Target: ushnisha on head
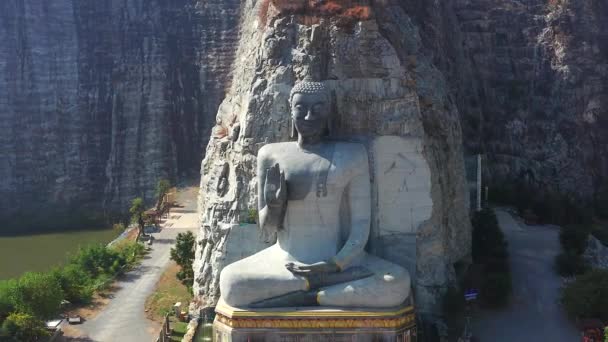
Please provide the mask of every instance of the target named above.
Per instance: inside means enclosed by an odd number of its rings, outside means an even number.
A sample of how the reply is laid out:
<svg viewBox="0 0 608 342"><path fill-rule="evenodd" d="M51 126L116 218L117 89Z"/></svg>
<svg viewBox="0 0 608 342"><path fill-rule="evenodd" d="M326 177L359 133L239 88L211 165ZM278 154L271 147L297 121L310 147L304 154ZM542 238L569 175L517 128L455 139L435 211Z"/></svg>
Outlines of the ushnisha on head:
<svg viewBox="0 0 608 342"><path fill-rule="evenodd" d="M329 90L324 83L306 80L296 84L291 91L290 98L291 113L293 122L293 128L299 133L298 138L299 145L303 145L309 143L315 143L328 133L328 127L330 112L330 95ZM292 137L296 133L292 132Z"/></svg>

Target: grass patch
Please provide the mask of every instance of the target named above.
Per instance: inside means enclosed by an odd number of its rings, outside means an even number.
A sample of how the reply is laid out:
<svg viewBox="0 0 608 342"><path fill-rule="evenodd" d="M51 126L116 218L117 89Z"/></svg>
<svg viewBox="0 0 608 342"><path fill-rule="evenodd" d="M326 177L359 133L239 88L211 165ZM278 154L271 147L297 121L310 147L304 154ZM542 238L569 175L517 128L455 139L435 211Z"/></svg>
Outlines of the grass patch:
<svg viewBox="0 0 608 342"><path fill-rule="evenodd" d="M181 268L174 262L171 262L169 266L162 275L153 294L149 296L146 302L145 307L148 318L154 321L161 323L166 313L171 311L173 306L177 302L182 302L185 307L192 300L193 296L186 286L181 283L177 278L177 274Z"/></svg>
<svg viewBox="0 0 608 342"><path fill-rule="evenodd" d="M184 322L173 321L170 323L173 330L172 329L172 334L170 339L171 341L180 342L185 334L186 334L187 330L188 323Z"/></svg>

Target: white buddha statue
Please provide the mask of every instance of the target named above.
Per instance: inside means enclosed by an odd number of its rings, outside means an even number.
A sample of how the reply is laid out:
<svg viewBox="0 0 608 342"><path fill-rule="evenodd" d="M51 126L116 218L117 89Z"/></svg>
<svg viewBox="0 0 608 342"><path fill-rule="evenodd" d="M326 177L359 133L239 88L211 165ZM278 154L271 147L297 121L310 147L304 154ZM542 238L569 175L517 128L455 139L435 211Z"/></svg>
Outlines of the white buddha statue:
<svg viewBox="0 0 608 342"><path fill-rule="evenodd" d="M294 132L297 131L297 141L269 144L260 149L257 159L257 167L260 227L266 231L277 233L277 243L249 257L227 266L220 274L220 291L224 302L235 307L258 307L322 306L383 308L401 305L410 296L410 275L404 268L365 252L370 230L371 193L367 150L360 144L327 140L330 115L330 95L323 83L304 81L295 85L291 93L290 100Z"/></svg>

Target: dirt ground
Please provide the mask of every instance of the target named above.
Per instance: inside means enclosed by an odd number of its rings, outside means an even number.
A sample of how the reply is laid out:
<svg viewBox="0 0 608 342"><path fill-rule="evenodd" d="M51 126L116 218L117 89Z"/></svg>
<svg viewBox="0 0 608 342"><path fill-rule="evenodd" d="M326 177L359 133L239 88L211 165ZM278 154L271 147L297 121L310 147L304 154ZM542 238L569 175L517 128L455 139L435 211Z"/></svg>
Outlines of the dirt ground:
<svg viewBox="0 0 608 342"><path fill-rule="evenodd" d="M146 317L151 320L159 323L163 322L165 312L172 307L175 302L183 302L182 310L187 310L187 306L192 297L187 288L177 279L176 275L180 268L173 260L162 275L153 293L147 298L145 306Z"/></svg>

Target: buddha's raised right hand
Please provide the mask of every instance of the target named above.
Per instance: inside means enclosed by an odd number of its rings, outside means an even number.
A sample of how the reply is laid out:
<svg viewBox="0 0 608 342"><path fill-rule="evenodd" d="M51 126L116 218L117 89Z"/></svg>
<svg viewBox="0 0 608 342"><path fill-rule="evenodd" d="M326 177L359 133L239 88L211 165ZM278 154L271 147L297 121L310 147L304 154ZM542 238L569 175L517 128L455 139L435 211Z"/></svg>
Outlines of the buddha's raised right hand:
<svg viewBox="0 0 608 342"><path fill-rule="evenodd" d="M281 208L285 205L287 198L287 190L284 172L280 168L279 164L278 163L266 170L266 174L264 188L264 198L267 206L274 208Z"/></svg>

